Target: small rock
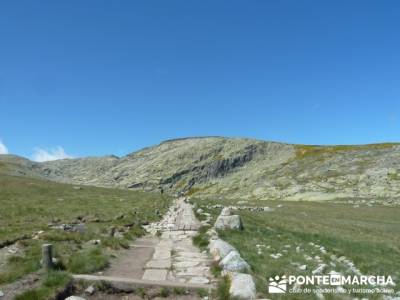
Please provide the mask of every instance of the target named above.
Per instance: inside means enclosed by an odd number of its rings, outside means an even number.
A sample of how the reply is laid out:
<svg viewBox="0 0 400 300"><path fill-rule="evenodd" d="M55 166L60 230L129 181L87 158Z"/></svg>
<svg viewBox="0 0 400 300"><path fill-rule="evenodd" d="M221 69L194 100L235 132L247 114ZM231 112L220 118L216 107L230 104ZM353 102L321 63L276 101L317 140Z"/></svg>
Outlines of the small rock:
<svg viewBox="0 0 400 300"><path fill-rule="evenodd" d="M316 269L312 271L313 276L314 275L317 274L321 274L326 267L326 264L320 264Z"/></svg>
<svg viewBox="0 0 400 300"><path fill-rule="evenodd" d="M94 245L98 245L101 244L101 240L97 239L95 240L90 240L89 243Z"/></svg>
<svg viewBox="0 0 400 300"><path fill-rule="evenodd" d="M4 294L0 289L0 297L3 297L4 295Z"/></svg>
<svg viewBox="0 0 400 300"><path fill-rule="evenodd" d="M214 226L218 229L237 229L241 230L244 228L243 227L240 216L238 215L231 215L225 216L221 214L217 219Z"/></svg>
<svg viewBox="0 0 400 300"><path fill-rule="evenodd" d="M306 270L307 269L307 265L302 265L298 267L300 268L298 269L302 270Z"/></svg>
<svg viewBox="0 0 400 300"><path fill-rule="evenodd" d="M256 289L255 284L251 275L247 274L239 273L234 273L231 277L231 284L229 292L232 297L236 297L240 299L255 299L256 297Z"/></svg>
<svg viewBox="0 0 400 300"><path fill-rule="evenodd" d="M77 296L69 296L69 297L64 300L85 300L87 299Z"/></svg>
<svg viewBox="0 0 400 300"><path fill-rule="evenodd" d="M220 216L230 216L231 214L231 209L228 207L226 207L222 209Z"/></svg>
<svg viewBox="0 0 400 300"><path fill-rule="evenodd" d="M270 256L275 259L277 259L281 257L283 255L280 253L276 253L278 254L271 254Z"/></svg>
<svg viewBox="0 0 400 300"><path fill-rule="evenodd" d="M90 294L88 295L93 295L95 291L95 287L92 285L90 285L86 290L85 288L85 293Z"/></svg>
<svg viewBox="0 0 400 300"><path fill-rule="evenodd" d="M263 211L266 212L273 212L274 210L274 209L267 207L263 207Z"/></svg>
<svg viewBox="0 0 400 300"><path fill-rule="evenodd" d="M72 231L80 233L84 233L86 230L86 225L82 223L78 224L75 224L73 227Z"/></svg>

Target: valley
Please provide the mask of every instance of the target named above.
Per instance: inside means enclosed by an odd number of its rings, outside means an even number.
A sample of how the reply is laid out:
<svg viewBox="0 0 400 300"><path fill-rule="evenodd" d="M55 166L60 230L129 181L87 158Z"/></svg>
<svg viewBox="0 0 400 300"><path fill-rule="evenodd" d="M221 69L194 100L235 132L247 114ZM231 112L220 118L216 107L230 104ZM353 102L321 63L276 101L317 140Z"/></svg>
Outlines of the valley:
<svg viewBox="0 0 400 300"><path fill-rule="evenodd" d="M208 234L222 210L228 207L241 218L243 229L216 229L216 234L233 247L249 265L248 273L254 279L257 298L282 299L345 299L362 298L387 300L396 298L395 294L385 295L351 294L275 295L268 293L268 278L286 274L298 275L325 274L360 275L391 275L396 284L400 279L400 218L400 144L379 144L355 146L311 146L218 137L207 137L172 140L119 157L113 156L66 159L39 163L11 155L0 155L0 291L9 291L28 279L28 289L18 300L53 299L64 287L74 274L119 274L119 266L114 273L114 263L132 250L132 246L138 238L151 236L151 247L157 249L158 240L164 241L161 248L168 247L172 261L159 273L157 265L160 261L148 254L143 262L153 266L157 274L185 274L186 268L174 270L173 265L183 266L210 260L208 252L213 236ZM201 275L189 277L202 282L212 281L216 293L191 294L196 298L229 299L229 282L223 269L215 262L199 267ZM180 228L182 235L169 233L177 218L167 219L168 213L176 199L187 199L194 207L201 228ZM43 273L40 264L40 248L43 243L54 243L57 269L50 274ZM178 251L194 253L199 262L185 261ZM182 290L162 290L166 298L178 297ZM132 274L144 274L137 265ZM143 291L142 296L149 299L149 294ZM153 298L161 296L160 288ZM83 297L85 291L78 289Z"/></svg>

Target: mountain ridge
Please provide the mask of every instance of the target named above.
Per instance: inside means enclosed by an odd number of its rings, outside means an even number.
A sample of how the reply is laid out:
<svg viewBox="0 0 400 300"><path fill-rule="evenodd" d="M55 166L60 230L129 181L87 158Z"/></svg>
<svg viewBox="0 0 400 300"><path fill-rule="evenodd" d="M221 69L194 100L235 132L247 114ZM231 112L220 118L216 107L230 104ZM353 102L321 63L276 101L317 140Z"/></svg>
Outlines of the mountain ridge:
<svg viewBox="0 0 400 300"><path fill-rule="evenodd" d="M181 193L199 197L218 197L243 199L318 200L332 200L354 198L370 199L381 198L399 198L397 191L400 189L400 145L395 143L326 146L320 145L299 145L242 138L215 137L189 137L164 141L159 144L133 152L121 157L111 156L77 158L37 163L26 160L0 156L0 163L12 164L17 170L14 175L34 176L67 183L136 189L148 191L161 191L171 194Z"/></svg>

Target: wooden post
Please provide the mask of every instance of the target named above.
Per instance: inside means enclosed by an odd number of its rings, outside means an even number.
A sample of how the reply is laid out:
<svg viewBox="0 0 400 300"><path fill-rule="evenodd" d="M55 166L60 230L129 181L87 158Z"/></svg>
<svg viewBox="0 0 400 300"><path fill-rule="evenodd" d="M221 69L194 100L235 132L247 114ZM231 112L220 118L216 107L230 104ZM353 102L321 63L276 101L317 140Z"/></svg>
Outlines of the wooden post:
<svg viewBox="0 0 400 300"><path fill-rule="evenodd" d="M52 244L43 244L42 247L42 265L44 269L48 270L52 268L53 268L53 246Z"/></svg>

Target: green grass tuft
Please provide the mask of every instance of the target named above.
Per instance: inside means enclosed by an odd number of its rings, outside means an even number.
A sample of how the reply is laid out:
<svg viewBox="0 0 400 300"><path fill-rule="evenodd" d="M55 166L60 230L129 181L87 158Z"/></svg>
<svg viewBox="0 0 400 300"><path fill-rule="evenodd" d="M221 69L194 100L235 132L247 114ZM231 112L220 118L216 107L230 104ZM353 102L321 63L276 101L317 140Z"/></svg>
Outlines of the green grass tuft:
<svg viewBox="0 0 400 300"><path fill-rule="evenodd" d="M72 273L79 274L84 274L96 272L101 270L107 267L109 257L105 254L103 250L98 247L95 248L81 251L70 257L70 258L67 264L67 270Z"/></svg>

